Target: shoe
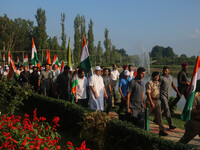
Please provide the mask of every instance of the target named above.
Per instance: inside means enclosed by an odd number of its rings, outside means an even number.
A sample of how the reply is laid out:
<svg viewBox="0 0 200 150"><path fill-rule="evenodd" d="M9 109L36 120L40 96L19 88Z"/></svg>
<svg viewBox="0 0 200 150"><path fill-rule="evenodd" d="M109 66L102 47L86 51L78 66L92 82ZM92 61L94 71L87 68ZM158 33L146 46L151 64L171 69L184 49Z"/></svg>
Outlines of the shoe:
<svg viewBox="0 0 200 150"><path fill-rule="evenodd" d="M176 127L172 125L168 128L171 129L175 129Z"/></svg>
<svg viewBox="0 0 200 150"><path fill-rule="evenodd" d="M159 135L162 136L168 136L168 132L167 134L164 130L160 130Z"/></svg>

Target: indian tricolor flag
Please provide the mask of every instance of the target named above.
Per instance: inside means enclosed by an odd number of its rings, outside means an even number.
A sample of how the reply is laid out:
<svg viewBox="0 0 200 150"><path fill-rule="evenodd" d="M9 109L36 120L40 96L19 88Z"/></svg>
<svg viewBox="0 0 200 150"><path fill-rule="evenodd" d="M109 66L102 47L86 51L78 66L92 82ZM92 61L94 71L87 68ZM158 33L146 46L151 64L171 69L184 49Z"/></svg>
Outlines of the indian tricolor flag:
<svg viewBox="0 0 200 150"><path fill-rule="evenodd" d="M184 121L186 121L191 119L191 110L195 94L195 92L200 92L200 57L198 56L197 55L197 59L193 74L189 88L188 93L189 91L188 96L188 97L184 108L182 113L181 118Z"/></svg>
<svg viewBox="0 0 200 150"><path fill-rule="evenodd" d="M54 64L59 65L59 63L58 58L56 53L54 56L54 57L52 65L53 67Z"/></svg>
<svg viewBox="0 0 200 150"><path fill-rule="evenodd" d="M87 75L87 73L91 72L92 65L91 64L90 58L87 46L84 34L83 37L82 51L80 64L80 68L84 69L86 73Z"/></svg>
<svg viewBox="0 0 200 150"><path fill-rule="evenodd" d="M75 103L75 99L77 91L78 79L77 70L78 72L77 67L76 69L73 76L72 81L72 103Z"/></svg>
<svg viewBox="0 0 200 150"><path fill-rule="evenodd" d="M31 64L35 66L36 66L38 62L38 58L36 49L35 44L33 38L32 39L32 47L31 60Z"/></svg>
<svg viewBox="0 0 200 150"><path fill-rule="evenodd" d="M9 70L9 74L8 72L7 78L8 80L12 78L14 74L15 75L16 75L17 78L19 78L19 72L18 72L14 63L15 62L11 60L10 63Z"/></svg>
<svg viewBox="0 0 200 150"><path fill-rule="evenodd" d="M64 65L65 67L64 61L62 61L60 72L62 73L64 70Z"/></svg>
<svg viewBox="0 0 200 150"><path fill-rule="evenodd" d="M25 65L29 65L28 59L28 55L26 53L23 63L24 67Z"/></svg>

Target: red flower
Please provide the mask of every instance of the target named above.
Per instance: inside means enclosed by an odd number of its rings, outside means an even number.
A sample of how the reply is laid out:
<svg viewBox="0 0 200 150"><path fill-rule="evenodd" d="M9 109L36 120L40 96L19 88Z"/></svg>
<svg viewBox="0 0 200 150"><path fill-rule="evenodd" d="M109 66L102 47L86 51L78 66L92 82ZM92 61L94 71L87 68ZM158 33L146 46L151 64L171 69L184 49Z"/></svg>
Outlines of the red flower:
<svg viewBox="0 0 200 150"><path fill-rule="evenodd" d="M59 150L60 148L60 146L56 146L57 149Z"/></svg>

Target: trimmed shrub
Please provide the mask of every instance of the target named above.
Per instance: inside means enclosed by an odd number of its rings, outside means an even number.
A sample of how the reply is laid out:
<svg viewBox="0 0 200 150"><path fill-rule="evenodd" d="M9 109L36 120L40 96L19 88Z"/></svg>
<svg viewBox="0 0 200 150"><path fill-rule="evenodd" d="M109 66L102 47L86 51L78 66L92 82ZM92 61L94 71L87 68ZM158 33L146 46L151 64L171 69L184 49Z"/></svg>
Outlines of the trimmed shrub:
<svg viewBox="0 0 200 150"><path fill-rule="evenodd" d="M142 130L127 122L123 122L119 120L113 120L109 122L105 131L104 144L104 149L108 150L112 149L117 150L141 150L145 149L152 150L178 150L186 150L191 149L191 147L187 145L182 144L173 142L171 141L160 138L144 130Z"/></svg>

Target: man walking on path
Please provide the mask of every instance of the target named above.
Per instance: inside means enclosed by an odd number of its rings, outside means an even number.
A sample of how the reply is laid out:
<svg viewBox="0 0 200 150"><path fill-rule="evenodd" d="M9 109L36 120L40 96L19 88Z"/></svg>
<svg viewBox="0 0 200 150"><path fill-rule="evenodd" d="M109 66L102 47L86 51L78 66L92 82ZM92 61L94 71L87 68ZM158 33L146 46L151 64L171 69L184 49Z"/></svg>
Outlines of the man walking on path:
<svg viewBox="0 0 200 150"><path fill-rule="evenodd" d="M28 70L28 66L24 66L24 71L21 72L19 78L20 83L23 88L26 84L30 84L30 72Z"/></svg>
<svg viewBox="0 0 200 150"><path fill-rule="evenodd" d="M95 74L91 76L89 81L90 93L90 99L89 97L90 103L90 107L92 110L103 111L104 111L104 95L107 100L108 96L109 95L107 95L103 81L103 78L100 76L101 70L100 66L96 66L95 69Z"/></svg>
<svg viewBox="0 0 200 150"><path fill-rule="evenodd" d="M125 70L124 73L124 78L120 79L119 84L119 90L121 97L121 101L119 111L118 109L118 114L120 114L122 110L126 107L127 101L127 95L128 83L130 82L131 78L128 76L130 76L130 72L127 70Z"/></svg>
<svg viewBox="0 0 200 150"><path fill-rule="evenodd" d="M68 75L69 73L70 67L66 65L64 68L64 71L59 75L58 76L56 82L55 89L55 93L56 97L58 94L60 98L66 100L67 100L71 102L71 93L70 88L71 90L70 80Z"/></svg>
<svg viewBox="0 0 200 150"><path fill-rule="evenodd" d="M108 99L106 99L108 100L104 99L104 103L106 104L106 100L108 104L106 108L106 112L108 115L112 106L112 91L111 84L111 80L109 76L109 72L108 68L104 68L103 71L103 75L102 76L103 80L107 95L108 95Z"/></svg>
<svg viewBox="0 0 200 150"><path fill-rule="evenodd" d="M187 94L188 88L190 84L188 77L187 68L188 70L188 63L184 63L180 66L182 66L182 69L179 73L177 77L178 85L178 89L181 95L185 95L184 96L187 101ZM171 112L173 112L173 108L179 101L181 97L177 94L177 96L171 104L170 108Z"/></svg>
<svg viewBox="0 0 200 150"><path fill-rule="evenodd" d="M42 70L39 77L38 84L38 90L41 88L42 93L45 95L50 96L50 88L53 83L52 76L52 72L49 71L49 64L46 64L45 66L45 70Z"/></svg>
<svg viewBox="0 0 200 150"><path fill-rule="evenodd" d="M149 109L149 115L152 111L154 113L155 119L155 120L159 126L159 135L163 136L167 136L168 134L164 131L164 127L162 121L161 107L159 97L160 99L160 84L158 80L159 80L159 72L153 72L152 75L152 80L146 83L145 88L146 86L146 93L147 97L146 102L147 102L147 106Z"/></svg>
<svg viewBox="0 0 200 150"><path fill-rule="evenodd" d="M183 136L179 141L179 143L183 143L186 144L190 141L197 135L199 135L200 137L200 93L196 93L196 95L195 95L192 107L191 114L191 120L187 121L185 125L185 132Z"/></svg>
<svg viewBox="0 0 200 150"><path fill-rule="evenodd" d="M134 124L139 127L143 129L144 129L145 115L144 108L145 110L144 93L144 84L142 80L144 78L146 70L142 67L139 67L137 70L137 75L134 79L130 81L128 85L127 96L127 112L130 113L132 120L133 124Z"/></svg>
<svg viewBox="0 0 200 150"><path fill-rule="evenodd" d="M166 116L167 122L168 120L169 129L174 129L177 127L173 126L171 118L171 114L169 108L168 102L170 97L170 87L172 86L173 88L181 98L181 95L178 90L175 84L172 76L170 75L169 74L169 67L165 66L163 68L163 75L160 76L160 95L161 105L162 113Z"/></svg>
<svg viewBox="0 0 200 150"><path fill-rule="evenodd" d="M119 80L119 75L120 75L118 70L117 69L117 65L115 64L113 64L113 70L111 72L111 80L112 94L114 98L114 101L117 101L116 96L115 89L117 82L118 78Z"/></svg>
<svg viewBox="0 0 200 150"><path fill-rule="evenodd" d="M133 67L134 66L130 65L129 64L128 69L130 73L130 79L133 79L135 77L134 74Z"/></svg>
<svg viewBox="0 0 200 150"><path fill-rule="evenodd" d="M84 69L80 68L78 71L78 80L77 91L75 95L76 97L76 103L84 107L88 107L88 96L87 98L88 92L88 81L86 77L85 78L85 73Z"/></svg>

